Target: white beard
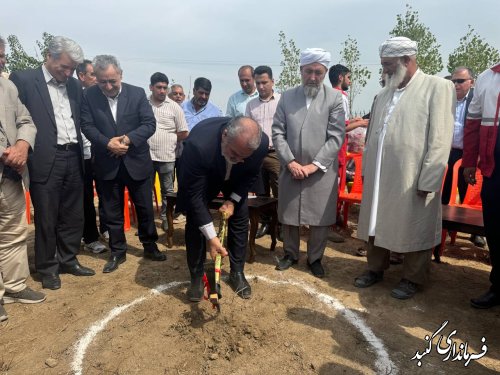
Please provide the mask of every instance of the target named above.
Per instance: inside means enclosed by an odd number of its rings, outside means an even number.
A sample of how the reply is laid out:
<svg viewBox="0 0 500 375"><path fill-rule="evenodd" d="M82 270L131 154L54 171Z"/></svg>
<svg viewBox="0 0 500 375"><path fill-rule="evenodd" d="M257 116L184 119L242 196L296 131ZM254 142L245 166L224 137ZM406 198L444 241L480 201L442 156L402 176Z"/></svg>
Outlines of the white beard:
<svg viewBox="0 0 500 375"><path fill-rule="evenodd" d="M316 86L304 85L304 92L306 96L306 97L310 97L312 98L316 97L320 90L320 85Z"/></svg>
<svg viewBox="0 0 500 375"><path fill-rule="evenodd" d="M403 63L399 62L395 72L390 76L387 74L384 75L385 83L385 87L387 87L394 90L398 88L404 80L407 72L407 68Z"/></svg>

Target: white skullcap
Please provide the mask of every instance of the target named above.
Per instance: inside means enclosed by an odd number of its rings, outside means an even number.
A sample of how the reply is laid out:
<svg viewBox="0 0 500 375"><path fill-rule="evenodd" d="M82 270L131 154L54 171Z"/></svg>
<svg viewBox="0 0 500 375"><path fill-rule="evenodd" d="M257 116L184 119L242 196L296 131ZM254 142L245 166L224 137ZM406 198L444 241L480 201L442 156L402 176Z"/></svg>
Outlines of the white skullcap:
<svg viewBox="0 0 500 375"><path fill-rule="evenodd" d="M319 48L308 48L300 52L300 66L302 66L314 63L320 63L328 69L331 59L331 54L323 49Z"/></svg>
<svg viewBox="0 0 500 375"><path fill-rule="evenodd" d="M393 37L383 42L379 48L380 57L393 57L412 56L417 54L417 42L414 41L406 37Z"/></svg>

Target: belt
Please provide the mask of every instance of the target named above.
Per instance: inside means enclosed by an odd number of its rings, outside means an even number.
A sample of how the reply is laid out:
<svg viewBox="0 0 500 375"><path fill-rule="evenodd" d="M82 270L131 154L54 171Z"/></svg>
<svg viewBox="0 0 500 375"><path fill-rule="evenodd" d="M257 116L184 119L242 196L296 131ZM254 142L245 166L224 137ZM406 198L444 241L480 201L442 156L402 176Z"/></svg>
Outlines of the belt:
<svg viewBox="0 0 500 375"><path fill-rule="evenodd" d="M79 149L79 144L77 143L68 143L66 144L61 144L63 145L58 144L57 146L57 150L70 151L78 151Z"/></svg>
<svg viewBox="0 0 500 375"><path fill-rule="evenodd" d="M275 150L274 148L269 148L268 151L268 153L272 153L276 151Z"/></svg>

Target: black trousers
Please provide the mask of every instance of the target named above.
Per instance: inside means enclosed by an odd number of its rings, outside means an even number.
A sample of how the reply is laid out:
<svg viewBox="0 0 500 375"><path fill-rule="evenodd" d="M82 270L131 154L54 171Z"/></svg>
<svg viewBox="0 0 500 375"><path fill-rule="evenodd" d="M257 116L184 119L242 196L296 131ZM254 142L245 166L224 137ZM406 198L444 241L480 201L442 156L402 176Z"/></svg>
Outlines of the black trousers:
<svg viewBox="0 0 500 375"><path fill-rule="evenodd" d="M82 211L83 201L83 173L81 165L81 156L79 146L69 150L57 150L53 167L46 182L31 182L30 193L34 208L35 230L35 261L37 272L42 275L59 274L59 264L68 265L73 265L77 263L76 255L79 251L83 228L84 216Z"/></svg>
<svg viewBox="0 0 500 375"><path fill-rule="evenodd" d="M103 207L102 202L102 182L96 178L94 176L95 186L95 187L98 197L99 225L99 232L102 234L107 231L108 231L108 228L106 224L106 218Z"/></svg>
<svg viewBox="0 0 500 375"><path fill-rule="evenodd" d="M481 192L481 196L483 208L483 217L485 232L490 254L490 258L492 269L490 274L491 290L500 294L500 154L495 154L495 168L491 177L483 177L483 183Z"/></svg>
<svg viewBox="0 0 500 375"><path fill-rule="evenodd" d="M84 221L83 238L85 243L88 244L98 240L99 234L97 228L96 217L96 213L94 203L93 172L91 159L86 159L84 162L85 171L84 169L84 197L83 201L84 215Z"/></svg>
<svg viewBox="0 0 500 375"><path fill-rule="evenodd" d="M106 222L109 232L109 244L112 256L120 256L125 254L127 250L127 245L123 227L124 223L124 190L126 186L135 206L138 220L138 228L139 238L145 250L150 250L156 247L156 242L158 238L154 220L154 215L152 199L152 186L150 178L137 181L132 179L123 163L121 163L117 176L112 180L100 180L102 189L102 198L103 207L106 218Z"/></svg>
<svg viewBox="0 0 500 375"><path fill-rule="evenodd" d="M226 248L229 254L231 272L243 272L245 263L248 238L248 223L249 219L247 201L246 196L243 201L235 207L234 215L228 220L228 231L227 244ZM188 211L186 217L185 237L186 245L187 262L190 271L191 277L202 277L204 270L204 264L206 260L206 240L204 236L197 226L193 222L193 213Z"/></svg>
<svg viewBox="0 0 500 375"><path fill-rule="evenodd" d="M448 205L450 201L452 186L453 172L453 168L456 162L461 159L463 154L463 150L452 148L449 155L447 171L445 178L441 199L443 204ZM461 203L464 200L468 186L463 175L463 169L461 166L458 171L458 182L457 182L460 201Z"/></svg>

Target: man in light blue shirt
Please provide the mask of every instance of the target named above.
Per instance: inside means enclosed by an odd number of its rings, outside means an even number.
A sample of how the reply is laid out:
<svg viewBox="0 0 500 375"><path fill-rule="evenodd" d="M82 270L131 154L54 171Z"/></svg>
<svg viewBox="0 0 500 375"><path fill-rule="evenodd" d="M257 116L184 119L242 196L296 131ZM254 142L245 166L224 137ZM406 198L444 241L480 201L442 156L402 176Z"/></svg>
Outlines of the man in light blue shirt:
<svg viewBox="0 0 500 375"><path fill-rule="evenodd" d="M245 66L240 67L238 71L239 82L242 89L230 96L229 100L227 105L226 116L231 117L241 116L245 115L247 103L254 98L257 98L259 95L256 89L254 77L254 70L252 66L248 65L243 65Z"/></svg>
<svg viewBox="0 0 500 375"><path fill-rule="evenodd" d="M182 106L188 126L189 132L202 120L213 117L222 117L223 115L221 109L220 109L209 101L209 99L212 87L210 80L200 77L194 81L193 95L192 99L183 103Z"/></svg>

